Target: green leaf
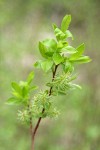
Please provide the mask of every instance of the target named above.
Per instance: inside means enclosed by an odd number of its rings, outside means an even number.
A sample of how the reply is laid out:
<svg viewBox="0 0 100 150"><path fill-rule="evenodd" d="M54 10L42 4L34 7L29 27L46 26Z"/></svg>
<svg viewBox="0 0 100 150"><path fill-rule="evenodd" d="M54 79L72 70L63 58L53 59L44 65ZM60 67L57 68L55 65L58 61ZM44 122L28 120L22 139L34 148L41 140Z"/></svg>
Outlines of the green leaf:
<svg viewBox="0 0 100 150"><path fill-rule="evenodd" d="M29 89L30 88L24 87L22 89L22 94L23 98L24 98L28 97Z"/></svg>
<svg viewBox="0 0 100 150"><path fill-rule="evenodd" d="M67 61L63 64L63 69L65 73L74 71L74 67L71 62Z"/></svg>
<svg viewBox="0 0 100 150"><path fill-rule="evenodd" d="M28 83L25 81L20 81L19 84L21 88L25 87L29 87Z"/></svg>
<svg viewBox="0 0 100 150"><path fill-rule="evenodd" d="M12 97L8 99L6 103L11 105L16 104L21 104L21 99L17 99L13 97Z"/></svg>
<svg viewBox="0 0 100 150"><path fill-rule="evenodd" d="M71 15L66 15L63 19L61 25L61 30L64 32L67 30L71 21Z"/></svg>
<svg viewBox="0 0 100 150"><path fill-rule="evenodd" d="M53 39L47 39L43 41L43 43L46 48L47 49L45 53L48 57L52 57L53 53L55 52L57 48L57 44L55 40Z"/></svg>
<svg viewBox="0 0 100 150"><path fill-rule="evenodd" d="M63 62L64 59L60 54L56 53L53 55L53 60L56 65L61 64L59 63Z"/></svg>
<svg viewBox="0 0 100 150"><path fill-rule="evenodd" d="M76 48L77 52L70 57L71 61L73 59L76 59L80 57L83 53L85 49L85 46L83 42L81 45L80 45Z"/></svg>
<svg viewBox="0 0 100 150"><path fill-rule="evenodd" d="M27 81L29 85L32 81L34 77L34 72L32 71L28 76Z"/></svg>
<svg viewBox="0 0 100 150"><path fill-rule="evenodd" d="M53 61L50 59L47 60L43 61L42 60L41 65L42 69L46 72L50 70L53 64Z"/></svg>
<svg viewBox="0 0 100 150"><path fill-rule="evenodd" d="M41 42L39 42L39 48L41 55L45 58L47 58L46 51L47 53L47 49L45 45Z"/></svg>
<svg viewBox="0 0 100 150"><path fill-rule="evenodd" d="M37 89L38 87L34 85L35 86L30 87L30 91L33 91Z"/></svg>
<svg viewBox="0 0 100 150"><path fill-rule="evenodd" d="M59 41L57 45L57 52L61 52L61 51L64 47L68 46L68 42L64 41Z"/></svg>
<svg viewBox="0 0 100 150"><path fill-rule="evenodd" d="M67 39L69 37L73 38L71 39L74 40L74 38L72 34L68 29L66 32Z"/></svg>
<svg viewBox="0 0 100 150"><path fill-rule="evenodd" d="M20 84L21 90L21 98L23 98L28 97L29 89L30 85L29 85L31 80L33 79L31 78L30 77L29 83L25 81L20 81L19 86ZM20 95L16 94L18 93L13 93L13 95L19 98L20 98Z"/></svg>
<svg viewBox="0 0 100 150"><path fill-rule="evenodd" d="M57 44L55 40L53 39L47 39L43 41L43 43L46 47L51 48L55 50L57 48Z"/></svg>
<svg viewBox="0 0 100 150"><path fill-rule="evenodd" d="M63 48L63 44L62 41L59 41L57 45L57 49L59 49Z"/></svg>
<svg viewBox="0 0 100 150"><path fill-rule="evenodd" d="M66 34L62 32L59 28L56 28L54 31L56 37L58 41L61 40L62 40L66 39Z"/></svg>
<svg viewBox="0 0 100 150"><path fill-rule="evenodd" d="M67 54L65 53L72 54L73 54L77 52L75 48L71 46L66 46L62 48L61 52Z"/></svg>
<svg viewBox="0 0 100 150"><path fill-rule="evenodd" d="M83 43L76 48L78 52L77 52L80 57L83 53L85 49L85 44Z"/></svg>
<svg viewBox="0 0 100 150"><path fill-rule="evenodd" d="M72 59L74 60L70 59L68 59L72 62L79 63L87 63L91 61L90 57L86 56L82 56L77 59Z"/></svg>
<svg viewBox="0 0 100 150"><path fill-rule="evenodd" d="M47 39L42 42L39 42L39 49L42 56L46 58L51 57L56 50L57 48L57 44L55 40L53 39Z"/></svg>
<svg viewBox="0 0 100 150"><path fill-rule="evenodd" d="M53 23L52 26L54 30L57 28L57 25Z"/></svg>
<svg viewBox="0 0 100 150"><path fill-rule="evenodd" d="M21 91L22 93L21 88L18 83L14 82L12 82L11 85L14 90L19 94L21 95Z"/></svg>

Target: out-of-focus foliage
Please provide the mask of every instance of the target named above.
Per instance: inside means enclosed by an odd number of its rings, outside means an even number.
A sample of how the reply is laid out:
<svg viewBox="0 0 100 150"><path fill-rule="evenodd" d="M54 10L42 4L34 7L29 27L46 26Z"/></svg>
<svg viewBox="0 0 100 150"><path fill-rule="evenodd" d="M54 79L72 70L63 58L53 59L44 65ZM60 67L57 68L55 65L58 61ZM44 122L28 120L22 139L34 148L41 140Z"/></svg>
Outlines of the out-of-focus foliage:
<svg viewBox="0 0 100 150"><path fill-rule="evenodd" d="M86 55L88 55L92 58L92 62L88 64L78 67L80 76L76 83L81 84L83 88L81 91L77 90L67 96L58 98L57 100L57 104L62 113L58 119L54 121L55 120L44 119L41 124L36 139L36 150L43 150L68 150L66 149L75 150L99 150L100 148L100 92L100 80L99 76L100 70L99 64L100 60L99 57L100 53L99 48L99 41L100 37L99 30L100 19L99 15L100 1L98 0L86 0L82 1L78 0L69 0L71 1L61 0L63 1L57 0L52 1L50 0L31 0L27 1L23 0L0 0L0 32L1 30L0 39L0 149L3 150L20 150L24 149L25 150L29 149L29 137L30 139L28 128L21 125L16 119L16 108L11 106L11 108L5 105L6 99L10 96L10 82L16 79L16 82L26 77L30 70L32 70L32 65L40 56L37 46L38 40L44 40L44 38L48 36L51 38L53 37L52 33L52 29L50 25L53 22L60 23L62 18L65 14L72 14L72 23L70 29L75 37L75 41L70 41L76 46L84 41L86 48ZM36 71L37 75L35 78L35 82L41 87L45 89L45 88L43 83L48 80L45 75L42 71Z"/></svg>

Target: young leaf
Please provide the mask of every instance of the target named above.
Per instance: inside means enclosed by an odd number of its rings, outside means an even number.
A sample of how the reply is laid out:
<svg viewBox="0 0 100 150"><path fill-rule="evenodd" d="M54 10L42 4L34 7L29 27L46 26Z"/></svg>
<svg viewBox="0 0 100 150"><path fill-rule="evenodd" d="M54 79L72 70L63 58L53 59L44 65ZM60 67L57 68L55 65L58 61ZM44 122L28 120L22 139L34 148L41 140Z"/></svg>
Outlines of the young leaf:
<svg viewBox="0 0 100 150"><path fill-rule="evenodd" d="M35 86L30 87L30 91L33 91L37 89L38 87L34 85Z"/></svg>
<svg viewBox="0 0 100 150"><path fill-rule="evenodd" d="M20 81L19 84L21 88L26 87L28 88L29 86L27 82L25 81Z"/></svg>
<svg viewBox="0 0 100 150"><path fill-rule="evenodd" d="M72 72L74 69L74 67L71 62L67 61L63 64L63 69L65 73L70 72Z"/></svg>
<svg viewBox="0 0 100 150"><path fill-rule="evenodd" d="M28 96L29 89L28 88L24 86L22 89L22 94L23 98L29 97Z"/></svg>
<svg viewBox="0 0 100 150"><path fill-rule="evenodd" d="M77 59L72 59L74 60L70 59L68 59L72 62L79 63L87 63L91 61L90 57L86 56L82 56Z"/></svg>
<svg viewBox="0 0 100 150"><path fill-rule="evenodd" d="M18 83L14 82L11 83L13 89L19 94L21 95L21 89Z"/></svg>
<svg viewBox="0 0 100 150"><path fill-rule="evenodd" d="M83 42L81 45L80 45L76 48L77 52L70 57L72 59L76 59L80 57L83 53L85 49L85 46Z"/></svg>
<svg viewBox="0 0 100 150"><path fill-rule="evenodd" d="M11 105L16 104L21 104L21 100L19 99L17 99L13 97L12 97L8 99L6 103Z"/></svg>
<svg viewBox="0 0 100 150"><path fill-rule="evenodd" d="M66 15L63 19L61 25L61 30L64 32L67 30L71 21L71 15Z"/></svg>
<svg viewBox="0 0 100 150"><path fill-rule="evenodd" d="M52 26L54 30L57 28L57 25L53 23Z"/></svg>
<svg viewBox="0 0 100 150"><path fill-rule="evenodd" d="M53 39L47 39L43 41L43 43L46 47L51 48L55 50L57 48L57 44L55 40Z"/></svg>
<svg viewBox="0 0 100 150"><path fill-rule="evenodd" d="M66 34L62 32L59 28L56 28L54 31L56 37L58 41L61 40L62 40L66 39Z"/></svg>
<svg viewBox="0 0 100 150"><path fill-rule="evenodd" d="M53 53L55 52L57 48L57 44L55 40L53 39L47 39L42 42L46 48L45 55L48 57L52 57Z"/></svg>
<svg viewBox="0 0 100 150"><path fill-rule="evenodd" d="M75 48L71 46L66 46L62 48L61 52L67 54L65 53L72 54L73 54L77 52Z"/></svg>
<svg viewBox="0 0 100 150"><path fill-rule="evenodd" d="M76 48L78 52L77 52L80 57L83 53L85 49L85 44L83 43Z"/></svg>
<svg viewBox="0 0 100 150"><path fill-rule="evenodd" d="M74 38L72 34L68 29L66 32L67 39L69 37L73 38L72 39L73 41Z"/></svg>
<svg viewBox="0 0 100 150"><path fill-rule="evenodd" d="M59 63L63 62L64 59L60 54L56 53L53 55L53 60L56 65L61 64Z"/></svg>
<svg viewBox="0 0 100 150"><path fill-rule="evenodd" d="M42 69L46 72L50 70L53 64L53 61L50 59L46 60L45 60L41 62L41 65Z"/></svg>
<svg viewBox="0 0 100 150"><path fill-rule="evenodd" d="M63 44L62 41L59 41L57 45L57 49L59 49L63 48Z"/></svg>
<svg viewBox="0 0 100 150"><path fill-rule="evenodd" d="M32 81L34 77L34 72L32 71L28 76L27 81L29 85Z"/></svg>
<svg viewBox="0 0 100 150"><path fill-rule="evenodd" d="M47 53L47 49L45 45L41 42L39 42L39 48L41 55L45 58L47 58L46 51Z"/></svg>

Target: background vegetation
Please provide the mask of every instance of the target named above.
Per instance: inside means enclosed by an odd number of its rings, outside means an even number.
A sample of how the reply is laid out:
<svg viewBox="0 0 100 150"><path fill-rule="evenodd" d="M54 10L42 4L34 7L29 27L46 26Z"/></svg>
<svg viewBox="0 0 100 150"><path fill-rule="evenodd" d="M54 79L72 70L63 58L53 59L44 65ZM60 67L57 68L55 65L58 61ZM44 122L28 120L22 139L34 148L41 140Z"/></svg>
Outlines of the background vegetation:
<svg viewBox="0 0 100 150"><path fill-rule="evenodd" d="M84 88L81 90L76 90L71 93L65 97L59 97L56 101L57 105L61 112L60 116L57 120L43 119L36 138L36 150L100 150L100 83L100 69L99 65L100 61L100 53L99 49L100 41L100 18L99 14L100 2L99 0L52 0L0 0L0 32L1 30L0 39L0 150L28 150L30 145L29 134L28 128L18 122L17 118L17 109L13 106L5 105L6 99L11 96L10 92L11 88L10 84L13 80L17 81L25 79L27 75L33 68L33 64L40 56L38 49L38 41L42 40L46 37L53 37L53 31L51 26L52 22L59 24L65 14L72 14L72 22L70 28L74 36L75 40L70 42L75 46L76 46L84 42L86 46L86 50L85 54L87 54L92 58L92 62L88 64L84 64L77 68L76 66L79 76L77 83L81 85ZM45 88L43 86L44 82L48 80L43 72L39 70L35 70L36 74L35 81L41 88Z"/></svg>

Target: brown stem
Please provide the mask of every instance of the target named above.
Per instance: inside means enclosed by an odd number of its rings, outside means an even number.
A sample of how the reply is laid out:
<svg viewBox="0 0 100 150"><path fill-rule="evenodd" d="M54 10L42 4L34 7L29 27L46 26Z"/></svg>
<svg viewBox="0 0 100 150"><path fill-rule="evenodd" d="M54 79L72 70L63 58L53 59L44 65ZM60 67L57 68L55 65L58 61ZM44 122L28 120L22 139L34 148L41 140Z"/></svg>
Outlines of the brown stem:
<svg viewBox="0 0 100 150"><path fill-rule="evenodd" d="M31 138L32 140L33 128L32 119L32 115L30 109L30 103L28 104L28 108L30 119L29 117L30 121L30 132ZM31 148L32 150L34 149L32 148Z"/></svg>
<svg viewBox="0 0 100 150"><path fill-rule="evenodd" d="M30 132L32 136L32 128L33 130L32 121L32 117L30 117Z"/></svg>
<svg viewBox="0 0 100 150"><path fill-rule="evenodd" d="M42 117L40 117L37 122L35 127L32 133L32 141L31 150L34 150L34 139L39 126L41 121ZM57 64L55 67L55 70L53 72L52 81L54 81L54 80L58 66ZM52 92L52 88L54 87L50 87L49 94L48 92L49 96L50 96ZM45 110L43 107L42 114L43 114Z"/></svg>
<svg viewBox="0 0 100 150"><path fill-rule="evenodd" d="M35 135L41 121L42 117L41 116L38 120L36 125L32 134L32 141L31 150L34 150L34 141ZM42 113L44 113L45 109L44 110L43 108Z"/></svg>
<svg viewBox="0 0 100 150"><path fill-rule="evenodd" d="M28 104L28 108L30 119L29 117L30 121L30 133L32 136L32 131L33 127L32 122L32 115L30 109L30 104Z"/></svg>

